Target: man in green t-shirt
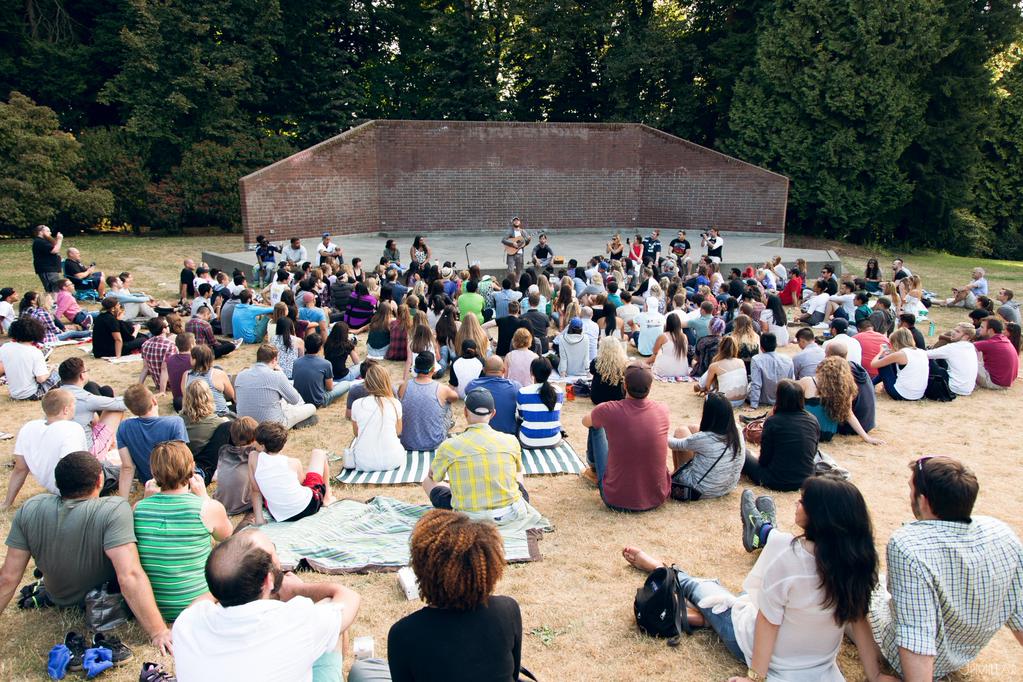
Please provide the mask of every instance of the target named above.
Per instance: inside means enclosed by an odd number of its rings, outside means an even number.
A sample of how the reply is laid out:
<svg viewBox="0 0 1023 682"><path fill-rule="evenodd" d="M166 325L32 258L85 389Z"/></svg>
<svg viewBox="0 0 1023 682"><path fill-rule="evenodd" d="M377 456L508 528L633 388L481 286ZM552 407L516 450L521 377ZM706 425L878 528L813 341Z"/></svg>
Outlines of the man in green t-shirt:
<svg viewBox="0 0 1023 682"><path fill-rule="evenodd" d="M459 296L457 301L460 319L464 320L467 314L471 313L475 315L481 324L484 322L483 310L485 303L485 299L481 295L477 293L478 287L478 281L470 279L465 284L465 290Z"/></svg>
<svg viewBox="0 0 1023 682"><path fill-rule="evenodd" d="M64 607L81 606L88 591L115 579L128 605L152 640L152 644L163 653L170 653L171 632L158 611L150 583L140 564L131 509L127 501L120 497L99 498L104 479L101 463L87 451L69 453L55 466L54 477L60 495L40 494L26 501L15 515L6 542L8 549L0 574L0 612L5 608L15 593L31 558L42 573L47 592L55 605Z"/></svg>

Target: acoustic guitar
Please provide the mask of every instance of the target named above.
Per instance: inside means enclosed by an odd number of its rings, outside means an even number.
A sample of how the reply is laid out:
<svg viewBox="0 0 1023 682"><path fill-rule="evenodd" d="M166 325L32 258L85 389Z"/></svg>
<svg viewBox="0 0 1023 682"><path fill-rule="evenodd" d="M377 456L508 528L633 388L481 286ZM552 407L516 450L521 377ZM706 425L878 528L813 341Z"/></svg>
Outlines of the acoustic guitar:
<svg viewBox="0 0 1023 682"><path fill-rule="evenodd" d="M505 241L501 241L507 255L516 255L528 242L525 238L521 237L514 237L509 240L515 245L510 245Z"/></svg>

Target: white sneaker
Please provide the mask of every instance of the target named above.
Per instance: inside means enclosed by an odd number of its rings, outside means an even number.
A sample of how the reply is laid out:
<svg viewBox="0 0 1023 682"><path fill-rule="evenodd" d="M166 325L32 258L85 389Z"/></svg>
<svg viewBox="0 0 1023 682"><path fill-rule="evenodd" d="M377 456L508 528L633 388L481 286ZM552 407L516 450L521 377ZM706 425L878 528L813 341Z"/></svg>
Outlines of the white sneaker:
<svg viewBox="0 0 1023 682"><path fill-rule="evenodd" d="M827 330L831 327L830 326L827 322L822 322L812 326L811 328L817 330Z"/></svg>

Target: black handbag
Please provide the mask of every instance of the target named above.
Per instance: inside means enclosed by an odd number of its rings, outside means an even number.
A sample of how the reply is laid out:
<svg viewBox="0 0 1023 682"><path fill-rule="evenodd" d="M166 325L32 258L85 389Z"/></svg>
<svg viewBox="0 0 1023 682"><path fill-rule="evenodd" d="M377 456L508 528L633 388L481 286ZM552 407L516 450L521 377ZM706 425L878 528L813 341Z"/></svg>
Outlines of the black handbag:
<svg viewBox="0 0 1023 682"><path fill-rule="evenodd" d="M696 483L695 486L691 486L684 482L682 472L692 463L692 459L681 466L672 474L671 481L671 498L680 501L698 501L702 496L699 486L706 477L717 465L722 459L728 448L727 443L722 452L712 465L700 478Z"/></svg>

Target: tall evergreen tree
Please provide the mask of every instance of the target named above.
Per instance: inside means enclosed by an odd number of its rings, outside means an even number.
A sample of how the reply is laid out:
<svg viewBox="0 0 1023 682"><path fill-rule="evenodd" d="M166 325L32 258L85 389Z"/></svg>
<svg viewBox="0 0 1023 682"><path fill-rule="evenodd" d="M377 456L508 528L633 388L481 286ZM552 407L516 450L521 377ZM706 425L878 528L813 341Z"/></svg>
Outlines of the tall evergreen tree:
<svg viewBox="0 0 1023 682"><path fill-rule="evenodd" d="M186 150L200 141L210 140L225 144L240 136L255 133L265 115L268 78L278 43L279 7L277 0L202 0L180 1L131 0L131 19L120 35L126 50L122 70L105 87L101 97L122 108L126 130L142 143L150 170L161 176L178 163Z"/></svg>
<svg viewBox="0 0 1023 682"><path fill-rule="evenodd" d="M953 234L953 210L969 206L981 158L980 144L984 137L987 119L994 102L994 88L988 62L1018 37L1023 26L1019 3L1015 0L941 0L938 4L941 23L940 44L942 51L940 59L927 70L918 98L926 104L923 126L904 156L902 166L915 187L912 198L904 207L896 233L897 239L941 246L958 237Z"/></svg>
<svg viewBox="0 0 1023 682"><path fill-rule="evenodd" d="M884 3L822 3L817 0L791 0L777 6L767 19L758 40L755 65L746 70L736 88L729 116L729 135L724 145L728 152L791 177L789 225L804 231L844 239L884 239L898 212L910 198L913 187L899 163L902 155L923 129L924 104L919 97L920 82L938 56L938 21L924 0L894 0Z"/></svg>
<svg viewBox="0 0 1023 682"><path fill-rule="evenodd" d="M979 167L972 208L981 223L990 228L997 243L997 257L1023 259L1023 48L1017 45L1008 55L1015 62L996 83L996 100L989 119L989 131L982 145L983 159Z"/></svg>

